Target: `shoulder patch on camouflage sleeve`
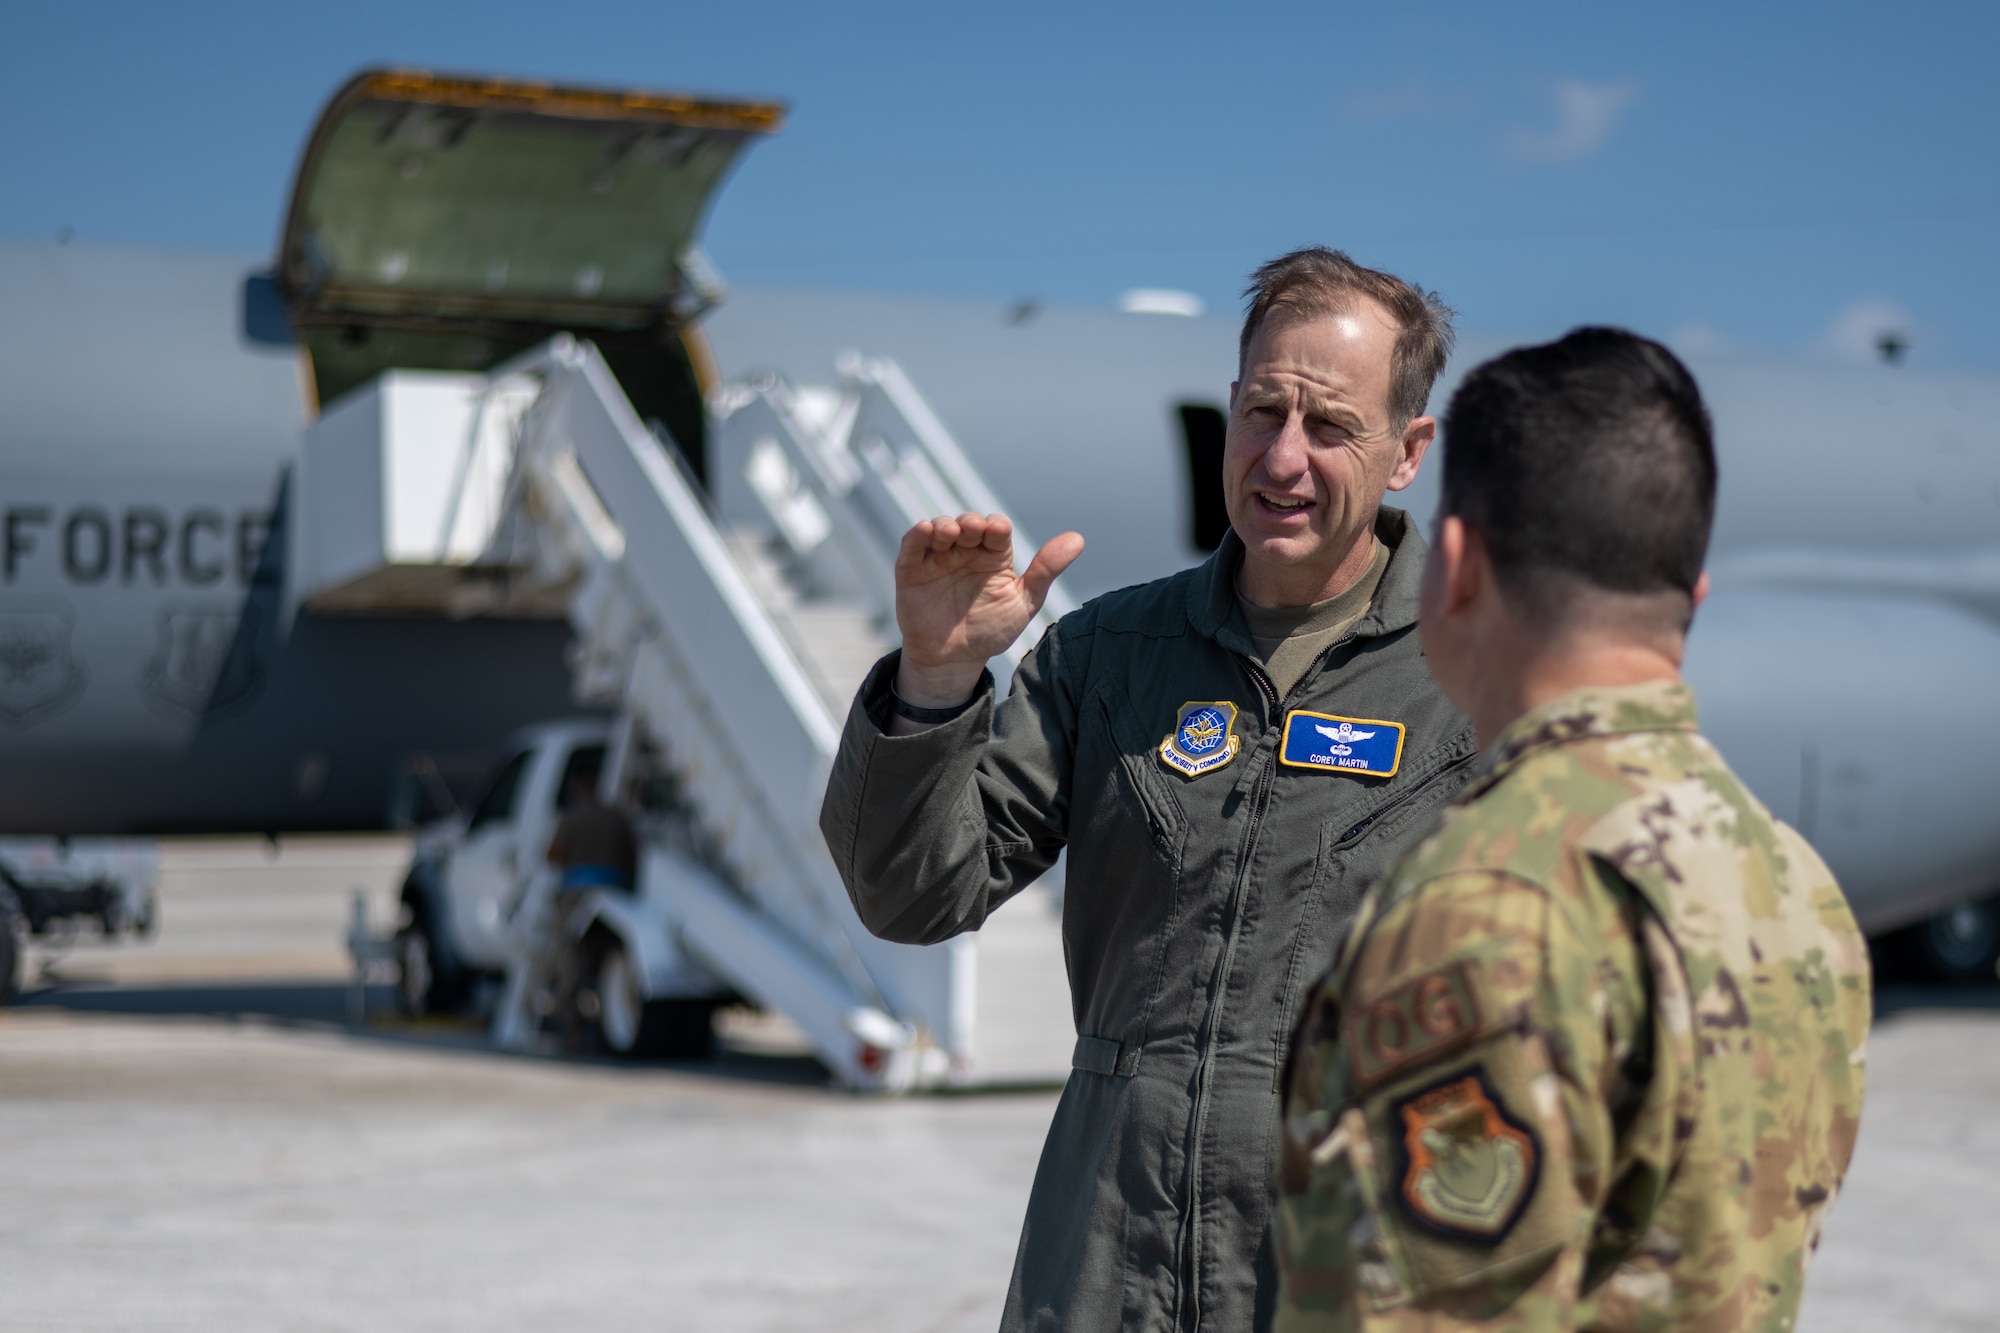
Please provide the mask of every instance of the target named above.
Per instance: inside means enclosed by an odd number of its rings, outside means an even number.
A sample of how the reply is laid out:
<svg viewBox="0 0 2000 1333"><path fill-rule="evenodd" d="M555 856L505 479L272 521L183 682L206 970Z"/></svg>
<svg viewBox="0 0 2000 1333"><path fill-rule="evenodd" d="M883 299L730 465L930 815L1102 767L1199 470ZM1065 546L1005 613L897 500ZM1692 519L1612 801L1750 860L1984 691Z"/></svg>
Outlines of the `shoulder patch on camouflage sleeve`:
<svg viewBox="0 0 2000 1333"><path fill-rule="evenodd" d="M1396 1100L1391 1107L1400 1180L1399 1197L1403 1208L1424 1228L1451 1238L1486 1245L1497 1244L1513 1226L1533 1196L1538 1182L1541 1151L1535 1132L1508 1112L1481 1069L1476 1066Z"/></svg>
<svg viewBox="0 0 2000 1333"><path fill-rule="evenodd" d="M1467 962L1458 960L1418 976L1351 1010L1346 1020L1345 1042L1353 1065L1357 1086L1363 1089L1414 1064L1437 1057L1477 1036L1484 1025L1471 971Z"/></svg>

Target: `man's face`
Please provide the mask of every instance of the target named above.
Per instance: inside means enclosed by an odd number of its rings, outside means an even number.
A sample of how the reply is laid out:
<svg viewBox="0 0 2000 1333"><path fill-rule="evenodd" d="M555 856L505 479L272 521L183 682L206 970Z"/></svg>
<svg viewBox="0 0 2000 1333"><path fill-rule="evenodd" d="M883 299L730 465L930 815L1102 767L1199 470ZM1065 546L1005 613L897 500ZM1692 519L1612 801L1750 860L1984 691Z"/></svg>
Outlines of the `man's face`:
<svg viewBox="0 0 2000 1333"><path fill-rule="evenodd" d="M1260 565L1290 586L1302 588L1331 577L1374 521L1384 489L1401 489L1414 480L1423 452L1436 431L1433 418L1418 417L1399 430L1387 404L1397 327L1379 303L1357 296L1347 312L1321 318L1267 318L1249 345L1241 380L1233 386L1223 465L1225 496L1231 524L1247 548L1246 563Z"/></svg>

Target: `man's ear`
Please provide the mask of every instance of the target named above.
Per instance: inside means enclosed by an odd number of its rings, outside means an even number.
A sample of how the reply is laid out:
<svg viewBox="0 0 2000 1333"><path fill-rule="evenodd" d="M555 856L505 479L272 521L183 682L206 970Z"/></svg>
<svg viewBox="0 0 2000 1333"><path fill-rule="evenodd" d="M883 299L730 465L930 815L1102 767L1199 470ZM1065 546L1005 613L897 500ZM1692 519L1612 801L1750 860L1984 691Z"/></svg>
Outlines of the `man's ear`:
<svg viewBox="0 0 2000 1333"><path fill-rule="evenodd" d="M1465 585L1468 531L1462 519L1455 515L1442 515L1438 521L1435 543L1428 556L1429 561L1435 562L1437 570L1438 611L1448 613L1461 609L1468 601Z"/></svg>
<svg viewBox="0 0 2000 1333"><path fill-rule="evenodd" d="M1229 387L1229 395L1228 402L1229 410L1232 415L1240 386L1240 381L1232 381Z"/></svg>
<svg viewBox="0 0 2000 1333"><path fill-rule="evenodd" d="M1691 594L1692 602L1691 610L1699 607L1706 599L1711 589L1711 583L1709 573L1705 570L1699 576Z"/></svg>
<svg viewBox="0 0 2000 1333"><path fill-rule="evenodd" d="M1494 591L1495 573L1487 546L1481 533L1457 515L1447 515L1440 519L1437 550L1443 560L1442 575L1443 609L1450 613L1466 610Z"/></svg>
<svg viewBox="0 0 2000 1333"><path fill-rule="evenodd" d="M1434 417L1420 416L1412 419L1404 431L1399 444L1400 452L1387 484L1387 489L1394 491L1405 489L1416 480L1423 458L1436 436L1437 424Z"/></svg>

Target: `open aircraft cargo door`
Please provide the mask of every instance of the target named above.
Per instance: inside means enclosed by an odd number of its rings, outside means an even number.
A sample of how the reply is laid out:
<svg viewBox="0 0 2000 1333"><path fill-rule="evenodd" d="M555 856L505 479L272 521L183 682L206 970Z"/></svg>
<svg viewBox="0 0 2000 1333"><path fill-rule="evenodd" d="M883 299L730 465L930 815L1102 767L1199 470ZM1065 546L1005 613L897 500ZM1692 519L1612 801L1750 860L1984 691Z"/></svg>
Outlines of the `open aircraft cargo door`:
<svg viewBox="0 0 2000 1333"><path fill-rule="evenodd" d="M784 117L780 105L389 70L359 74L333 97L311 134L291 196L276 276L296 335L309 352L318 401L326 404L389 369L482 371L562 331L596 343L642 420L657 420L671 434L699 478L706 472L702 398L705 358L691 324L718 296L694 245L711 198L751 137L776 131Z"/></svg>

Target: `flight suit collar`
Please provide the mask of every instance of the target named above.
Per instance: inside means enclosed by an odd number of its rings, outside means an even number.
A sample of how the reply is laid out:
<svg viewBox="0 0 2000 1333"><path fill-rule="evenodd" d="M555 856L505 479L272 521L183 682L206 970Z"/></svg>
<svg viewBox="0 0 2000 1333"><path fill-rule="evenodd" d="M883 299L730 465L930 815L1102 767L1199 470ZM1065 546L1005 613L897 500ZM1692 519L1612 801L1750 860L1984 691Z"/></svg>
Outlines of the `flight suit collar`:
<svg viewBox="0 0 2000 1333"><path fill-rule="evenodd" d="M1370 608L1349 633L1354 638L1378 637L1412 626L1417 622L1419 594L1426 545L1415 523L1405 511L1384 505L1378 513L1375 532L1389 552L1389 561ZM1191 625L1197 631L1239 654L1256 655L1237 615L1236 583L1245 548L1232 528L1226 531L1219 547L1197 571L1189 587L1188 614Z"/></svg>
<svg viewBox="0 0 2000 1333"><path fill-rule="evenodd" d="M1459 796L1464 801L1535 752L1582 739L1659 731L1696 731L1698 712L1694 694L1683 681L1660 680L1625 686L1582 686L1527 712L1505 728L1481 763L1481 772Z"/></svg>

